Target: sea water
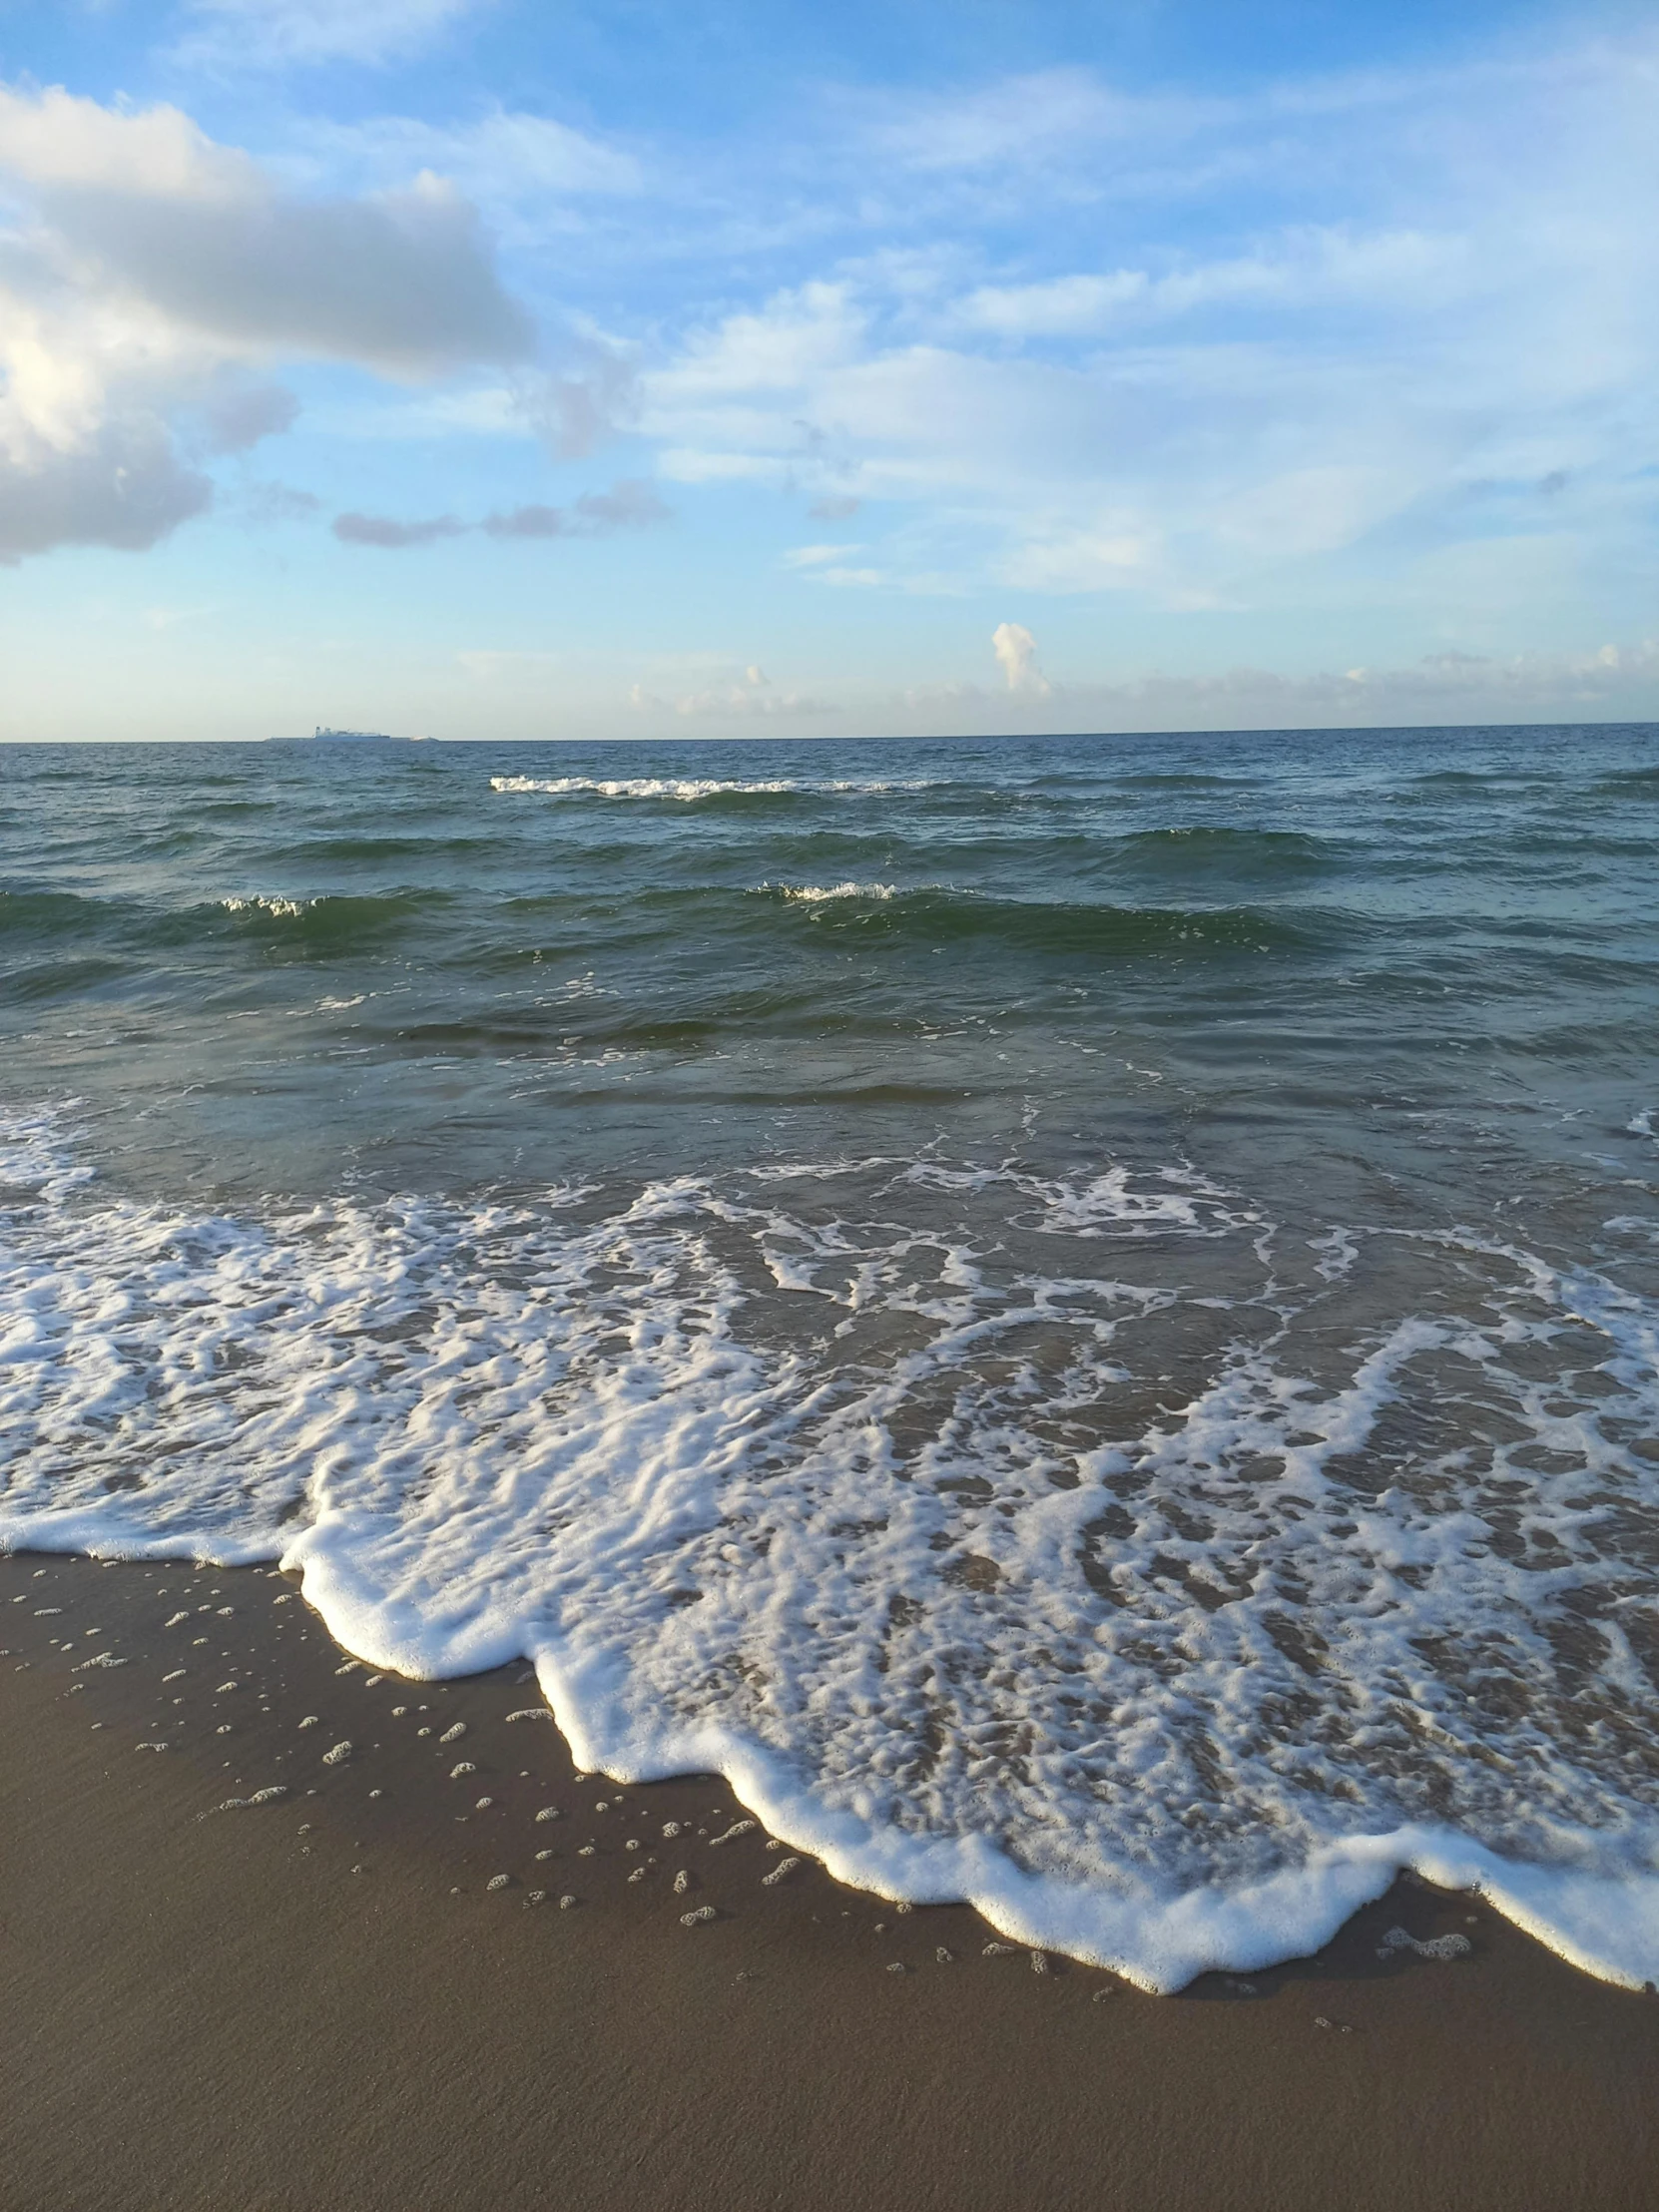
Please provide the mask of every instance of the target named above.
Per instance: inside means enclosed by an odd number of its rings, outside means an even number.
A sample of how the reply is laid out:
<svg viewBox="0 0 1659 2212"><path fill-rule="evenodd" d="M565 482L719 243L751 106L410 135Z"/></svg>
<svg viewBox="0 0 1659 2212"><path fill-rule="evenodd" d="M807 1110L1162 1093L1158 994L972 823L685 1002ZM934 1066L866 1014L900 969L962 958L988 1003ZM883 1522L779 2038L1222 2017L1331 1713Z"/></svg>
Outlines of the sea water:
<svg viewBox="0 0 1659 2212"><path fill-rule="evenodd" d="M439 1676L529 1657L582 1763L626 1779L717 1768L788 1843L893 1898L973 1898L1006 1934L1112 1964L1152 1988L1313 1948L1402 1865L1469 1886L1597 1973L1659 1979L1659 729L1622 727L826 745L11 748L0 754L0 1545L288 1564L339 1640L374 1665Z"/></svg>

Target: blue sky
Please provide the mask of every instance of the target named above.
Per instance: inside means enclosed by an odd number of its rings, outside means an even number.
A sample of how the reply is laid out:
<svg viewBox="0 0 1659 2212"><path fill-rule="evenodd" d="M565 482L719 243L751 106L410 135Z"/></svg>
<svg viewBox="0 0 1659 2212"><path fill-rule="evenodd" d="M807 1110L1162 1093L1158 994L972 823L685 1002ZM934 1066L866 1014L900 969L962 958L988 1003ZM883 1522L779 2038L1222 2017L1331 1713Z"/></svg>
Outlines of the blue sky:
<svg viewBox="0 0 1659 2212"><path fill-rule="evenodd" d="M524 6L512 0L0 1L0 736L254 737L333 721L458 737L668 737L1659 717L1659 37L1645 8L1269 4L715 6Z"/></svg>

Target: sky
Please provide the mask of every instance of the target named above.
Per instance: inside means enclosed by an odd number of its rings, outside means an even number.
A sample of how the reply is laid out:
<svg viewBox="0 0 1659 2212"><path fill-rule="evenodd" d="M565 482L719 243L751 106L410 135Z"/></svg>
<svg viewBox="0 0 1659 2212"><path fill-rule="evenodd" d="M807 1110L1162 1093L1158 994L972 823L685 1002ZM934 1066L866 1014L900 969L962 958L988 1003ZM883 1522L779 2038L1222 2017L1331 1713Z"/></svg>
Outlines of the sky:
<svg viewBox="0 0 1659 2212"><path fill-rule="evenodd" d="M0 738L252 738L336 725L451 738L711 738L1659 719L1659 30L1650 7L1427 0L0 0Z"/></svg>

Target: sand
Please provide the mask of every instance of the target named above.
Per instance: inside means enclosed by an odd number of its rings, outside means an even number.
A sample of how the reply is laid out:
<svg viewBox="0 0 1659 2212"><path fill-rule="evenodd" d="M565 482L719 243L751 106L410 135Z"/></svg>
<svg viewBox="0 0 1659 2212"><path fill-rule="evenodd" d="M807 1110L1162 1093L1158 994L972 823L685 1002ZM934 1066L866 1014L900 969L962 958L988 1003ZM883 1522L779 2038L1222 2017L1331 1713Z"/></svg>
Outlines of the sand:
<svg viewBox="0 0 1659 2212"><path fill-rule="evenodd" d="M901 1912L795 1865L758 1828L717 1843L745 1815L721 1781L702 1777L632 1789L574 1777L567 1748L542 1706L525 1668L434 1686L350 1667L289 1581L273 1574L21 1556L0 1560L0 2204L9 2212L260 2212L318 2207L444 2212L550 2206L861 2212L1061 2212L1065 2208L1617 2212L1658 2202L1659 1999L1590 1981L1470 1900L1402 1882L1315 1957L1246 1978L1208 1976L1177 1998L1148 1998L1096 1970L1009 1946L964 1907ZM1382 1949L1392 1928L1470 1943L1453 1961Z"/></svg>

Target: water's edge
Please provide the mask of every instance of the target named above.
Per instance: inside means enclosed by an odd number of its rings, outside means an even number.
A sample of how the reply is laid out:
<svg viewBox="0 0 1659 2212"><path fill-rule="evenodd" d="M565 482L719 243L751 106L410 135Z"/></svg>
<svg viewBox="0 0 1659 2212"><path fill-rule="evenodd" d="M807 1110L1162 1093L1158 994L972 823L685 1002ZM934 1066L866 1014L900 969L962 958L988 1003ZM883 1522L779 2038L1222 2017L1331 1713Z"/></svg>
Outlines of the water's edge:
<svg viewBox="0 0 1659 2212"><path fill-rule="evenodd" d="M1637 1991L1659 1984L1659 1877L1614 1880L1511 1863L1449 1830L1411 1826L1327 1847L1306 1866L1237 1892L1212 1887L1161 1897L1149 1888L1120 1898L1024 1873L998 1848L977 1838L920 1843L815 1807L778 1758L726 1730L664 1731L642 1756L637 1729L624 1747L607 1715L604 1688L575 1652L551 1647L481 1651L447 1677L409 1669L407 1648L384 1634L325 1548L326 1529L309 1529L285 1549L76 1541L69 1527L42 1528L32 1536L0 1520L0 1551L117 1561L176 1561L229 1569L271 1565L299 1576L301 1593L338 1648L366 1666L413 1680L459 1679L516 1662L530 1663L579 1768L628 1786L718 1773L747 1811L788 1848L819 1860L836 1882L901 1905L967 1904L1008 1940L1106 1969L1149 1994L1174 1995L1206 1971L1254 1972L1320 1951L1355 1914L1383 1895L1400 1873L1412 1873L1439 1890L1474 1894L1523 1933L1591 1977Z"/></svg>

